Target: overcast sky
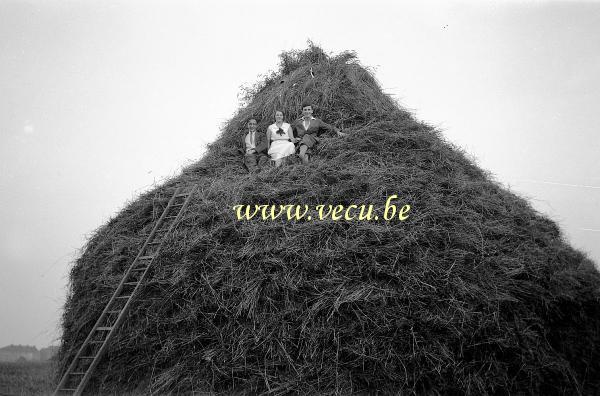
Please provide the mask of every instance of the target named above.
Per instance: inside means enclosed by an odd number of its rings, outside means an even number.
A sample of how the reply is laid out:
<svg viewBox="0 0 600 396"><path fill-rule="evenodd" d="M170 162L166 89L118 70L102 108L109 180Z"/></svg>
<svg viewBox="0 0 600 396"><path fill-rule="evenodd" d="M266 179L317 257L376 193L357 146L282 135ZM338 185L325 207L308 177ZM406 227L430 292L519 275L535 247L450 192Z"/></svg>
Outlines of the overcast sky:
<svg viewBox="0 0 600 396"><path fill-rule="evenodd" d="M598 132L600 121L600 3L498 2L422 3L418 5L394 1L213 2L157 2L63 1L15 2L0 0L0 319L0 346L12 343L45 346L58 341L60 315L67 288L68 272L86 238L134 197L199 158L238 105L239 86L256 82L258 75L276 68L280 51L305 47L309 38L329 52L355 50L364 65L371 66L384 89L423 120L441 128L448 139L462 147L503 184L531 200L534 207L558 222L569 241L600 263L600 140Z"/></svg>

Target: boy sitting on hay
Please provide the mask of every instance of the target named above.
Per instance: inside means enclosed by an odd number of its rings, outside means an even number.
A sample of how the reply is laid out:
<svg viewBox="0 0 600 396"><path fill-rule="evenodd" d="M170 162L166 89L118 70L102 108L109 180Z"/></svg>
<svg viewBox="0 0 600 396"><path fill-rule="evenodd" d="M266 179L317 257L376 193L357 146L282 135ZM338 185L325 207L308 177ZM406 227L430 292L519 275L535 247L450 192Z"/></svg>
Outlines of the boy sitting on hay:
<svg viewBox="0 0 600 396"><path fill-rule="evenodd" d="M309 155L314 147L318 144L320 135L324 132L334 132L341 137L347 136L347 134L342 132L337 128L324 122L321 120L312 116L313 110L312 102L305 102L302 106L302 117L296 120L293 125L294 133L296 137L301 139L299 146L299 156L304 164L309 162Z"/></svg>

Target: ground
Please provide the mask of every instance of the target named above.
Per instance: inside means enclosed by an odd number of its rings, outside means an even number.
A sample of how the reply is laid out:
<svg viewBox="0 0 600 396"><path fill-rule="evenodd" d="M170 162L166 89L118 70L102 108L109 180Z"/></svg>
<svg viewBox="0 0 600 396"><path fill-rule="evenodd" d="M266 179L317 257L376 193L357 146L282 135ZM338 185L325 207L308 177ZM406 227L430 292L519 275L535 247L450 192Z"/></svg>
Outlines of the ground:
<svg viewBox="0 0 600 396"><path fill-rule="evenodd" d="M0 396L25 396L34 395L38 396L47 395L52 395L56 385L53 378L53 366L54 362L25 362L12 363L0 362ZM145 395L142 393L128 392L130 393L122 393L121 396L140 396Z"/></svg>
<svg viewBox="0 0 600 396"><path fill-rule="evenodd" d="M26 362L4 363L0 363L0 396L11 395L50 395L53 391L52 362Z"/></svg>

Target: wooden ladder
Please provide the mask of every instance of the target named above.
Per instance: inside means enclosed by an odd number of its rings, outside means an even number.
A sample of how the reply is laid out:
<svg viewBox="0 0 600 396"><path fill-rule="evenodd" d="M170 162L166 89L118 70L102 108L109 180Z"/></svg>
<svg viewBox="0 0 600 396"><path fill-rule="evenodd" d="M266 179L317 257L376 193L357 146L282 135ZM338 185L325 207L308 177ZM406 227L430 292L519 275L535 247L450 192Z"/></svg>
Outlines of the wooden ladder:
<svg viewBox="0 0 600 396"><path fill-rule="evenodd" d="M81 395L93 372L100 361L110 341L115 335L126 316L137 293L141 290L141 285L158 255L167 235L174 229L175 224L179 221L196 189L194 185L187 193L182 187L177 187L163 212L145 241L137 256L130 265L100 316L58 384L53 395Z"/></svg>

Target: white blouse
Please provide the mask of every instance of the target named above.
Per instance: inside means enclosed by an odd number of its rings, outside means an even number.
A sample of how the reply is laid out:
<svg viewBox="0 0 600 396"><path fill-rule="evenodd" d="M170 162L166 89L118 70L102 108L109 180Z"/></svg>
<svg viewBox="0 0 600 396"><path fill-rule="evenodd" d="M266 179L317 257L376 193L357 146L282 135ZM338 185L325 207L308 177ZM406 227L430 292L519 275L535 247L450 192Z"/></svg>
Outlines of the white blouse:
<svg viewBox="0 0 600 396"><path fill-rule="evenodd" d="M291 135L290 132L291 125L288 123L284 122L281 127L285 134L281 135L276 132L280 129L279 128L276 124L272 124L268 127L268 131L270 131L271 138L270 136L271 141L280 140L289 140Z"/></svg>

